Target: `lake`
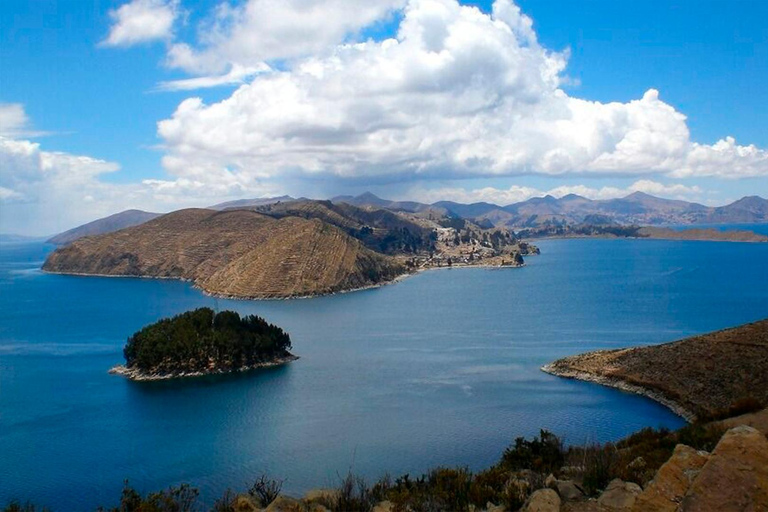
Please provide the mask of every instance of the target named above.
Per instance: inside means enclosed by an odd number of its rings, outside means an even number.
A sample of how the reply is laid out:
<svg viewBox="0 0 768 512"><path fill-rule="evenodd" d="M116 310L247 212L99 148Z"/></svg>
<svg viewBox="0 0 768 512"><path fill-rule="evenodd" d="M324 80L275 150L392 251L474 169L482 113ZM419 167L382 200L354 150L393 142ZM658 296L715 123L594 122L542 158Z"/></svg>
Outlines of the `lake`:
<svg viewBox="0 0 768 512"><path fill-rule="evenodd" d="M184 482L197 486L208 503L228 487L242 490L263 472L285 480L284 489L292 493L335 484L350 469L372 480L384 474L419 473L435 465L464 465L476 470L494 463L516 436L532 436L545 427L573 443L615 440L644 426L680 427L684 421L649 399L596 385L557 378L539 371L540 366L556 358L589 350L663 342L768 317L768 244L582 239L539 241L542 255L527 258L528 266L518 269L456 269L428 271L382 288L313 299L251 302L213 299L178 281L48 275L38 270L51 247L40 244L0 244L0 507L12 498L30 499L59 511L92 509L99 505L115 505L124 479L145 492ZM149 322L202 305L257 314L289 331L299 360L285 367L231 376L208 377L172 382L134 383L106 372L121 360L125 338Z"/></svg>

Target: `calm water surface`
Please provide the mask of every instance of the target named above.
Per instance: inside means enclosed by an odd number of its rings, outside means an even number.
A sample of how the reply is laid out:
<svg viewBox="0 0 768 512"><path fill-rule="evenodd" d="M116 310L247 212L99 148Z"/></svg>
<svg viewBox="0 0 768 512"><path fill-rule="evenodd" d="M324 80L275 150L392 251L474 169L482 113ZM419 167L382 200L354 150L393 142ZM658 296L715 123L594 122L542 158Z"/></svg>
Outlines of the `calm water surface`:
<svg viewBox="0 0 768 512"><path fill-rule="evenodd" d="M476 470L494 463L513 438L547 428L574 442L615 440L646 425L679 427L683 420L648 399L595 385L551 377L537 370L545 362L581 351L661 342L768 317L768 244L613 240L554 240L539 242L543 252L522 269L458 269L427 272L384 288L309 300L255 302L218 300L218 307L261 315L290 332L299 361L283 368L235 376L198 378L179 382L133 383L105 372L120 360L125 338L150 321L200 306L216 306L215 302L182 282L45 275L38 270L50 247L39 244L0 245L0 506L15 496L62 510L89 510L100 504L114 505L125 477L145 492L186 481L198 486L208 501L228 487L243 488L262 471L285 479L289 493L334 484L349 468L372 479L385 473L417 473L436 465L466 465Z"/></svg>

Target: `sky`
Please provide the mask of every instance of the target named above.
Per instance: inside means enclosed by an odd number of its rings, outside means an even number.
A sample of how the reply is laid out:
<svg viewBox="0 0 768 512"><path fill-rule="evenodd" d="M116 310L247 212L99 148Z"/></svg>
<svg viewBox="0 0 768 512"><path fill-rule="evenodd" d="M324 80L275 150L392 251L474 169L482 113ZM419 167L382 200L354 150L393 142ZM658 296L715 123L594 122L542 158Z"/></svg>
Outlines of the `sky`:
<svg viewBox="0 0 768 512"><path fill-rule="evenodd" d="M370 191L391 199L485 201L504 205L536 196L575 193L595 199L620 197L635 191L712 205L726 204L745 195L768 195L768 2L711 0L622 2L602 0L508 0L465 2L450 0L34 0L0 1L0 232L45 236L130 207L162 212L242 198L288 194L316 198Z"/></svg>

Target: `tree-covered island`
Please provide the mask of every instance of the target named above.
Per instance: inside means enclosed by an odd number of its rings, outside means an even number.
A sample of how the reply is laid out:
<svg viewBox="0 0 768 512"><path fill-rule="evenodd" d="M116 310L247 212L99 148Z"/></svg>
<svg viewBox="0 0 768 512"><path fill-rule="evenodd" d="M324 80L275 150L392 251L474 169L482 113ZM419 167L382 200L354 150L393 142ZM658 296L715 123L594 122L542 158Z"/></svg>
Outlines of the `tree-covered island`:
<svg viewBox="0 0 768 512"><path fill-rule="evenodd" d="M291 345L290 336L280 328L255 315L241 317L237 312L227 311L216 313L211 308L200 308L148 325L129 337L123 351L126 363L112 368L109 372L123 375L133 380L154 380L219 373L227 373L287 363L298 358L289 352Z"/></svg>

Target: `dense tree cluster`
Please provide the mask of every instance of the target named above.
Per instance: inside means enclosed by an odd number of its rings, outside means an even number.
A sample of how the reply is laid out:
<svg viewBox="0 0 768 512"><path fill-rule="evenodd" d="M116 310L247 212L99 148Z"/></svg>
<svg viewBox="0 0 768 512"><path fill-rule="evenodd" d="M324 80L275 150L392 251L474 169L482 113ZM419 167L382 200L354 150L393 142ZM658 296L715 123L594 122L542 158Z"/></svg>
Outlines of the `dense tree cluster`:
<svg viewBox="0 0 768 512"><path fill-rule="evenodd" d="M167 319L163 319L142 329L129 338L124 350L127 367L153 373L170 373L184 371L203 371L213 369L236 369L286 356L291 346L290 336L280 328L255 315L241 317L238 313L231 311L214 312L211 308L201 308Z"/></svg>

